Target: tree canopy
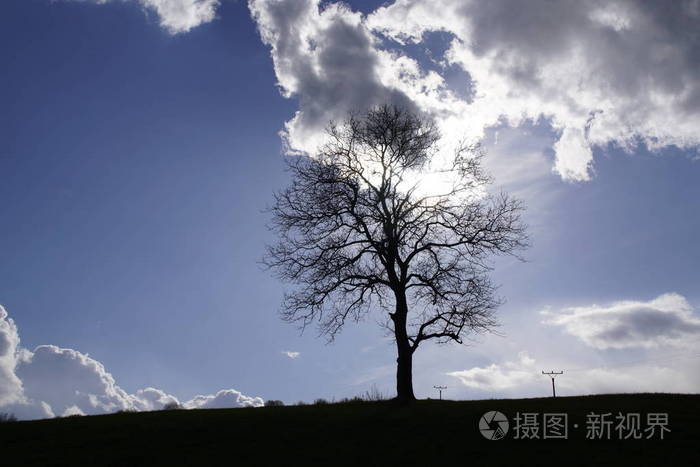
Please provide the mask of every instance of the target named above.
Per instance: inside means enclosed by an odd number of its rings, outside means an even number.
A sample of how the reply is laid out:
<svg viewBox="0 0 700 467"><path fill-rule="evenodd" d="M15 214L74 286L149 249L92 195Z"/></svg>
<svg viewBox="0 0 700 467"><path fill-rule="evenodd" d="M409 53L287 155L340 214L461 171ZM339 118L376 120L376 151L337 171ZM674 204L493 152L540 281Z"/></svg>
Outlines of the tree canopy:
<svg viewBox="0 0 700 467"><path fill-rule="evenodd" d="M489 274L492 268L491 255L516 253L527 245L526 227L521 219L523 204L505 193L490 194L486 189L491 180L481 167L483 154L478 144L459 144L444 165L445 153L438 153L439 132L430 119L400 107L385 105L349 117L341 124L331 123L328 128L328 142L313 156L290 157L291 184L275 195L271 223L280 240L269 247L264 262L293 287L285 296L282 318L305 325L318 320L320 332L332 340L348 320L359 320L372 310L382 311L387 318L386 326L395 339L398 351L397 390L400 399L413 399L411 364L413 353L424 340L463 342L465 334L492 330L497 324L494 314L500 302ZM433 186L429 181L437 174L441 181ZM444 163L437 167L438 158Z"/></svg>

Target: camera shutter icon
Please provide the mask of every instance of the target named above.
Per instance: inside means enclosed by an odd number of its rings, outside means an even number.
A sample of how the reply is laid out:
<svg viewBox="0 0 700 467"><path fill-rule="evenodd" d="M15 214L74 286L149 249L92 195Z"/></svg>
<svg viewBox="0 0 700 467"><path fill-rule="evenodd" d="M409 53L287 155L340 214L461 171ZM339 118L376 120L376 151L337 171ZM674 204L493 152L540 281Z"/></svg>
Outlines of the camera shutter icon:
<svg viewBox="0 0 700 467"><path fill-rule="evenodd" d="M489 411L482 416L479 422L479 430L484 437L489 440L498 440L505 437L509 428L509 423L507 418L503 413L496 411Z"/></svg>

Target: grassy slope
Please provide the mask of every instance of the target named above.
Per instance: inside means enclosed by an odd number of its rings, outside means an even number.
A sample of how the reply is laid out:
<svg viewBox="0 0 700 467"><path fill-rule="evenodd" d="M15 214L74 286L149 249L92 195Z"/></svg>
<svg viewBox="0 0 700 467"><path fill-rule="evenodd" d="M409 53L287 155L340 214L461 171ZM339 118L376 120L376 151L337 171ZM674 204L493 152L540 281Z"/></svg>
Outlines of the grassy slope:
<svg viewBox="0 0 700 467"><path fill-rule="evenodd" d="M511 400L453 401L420 401L409 407L400 407L388 402L315 406L179 411L132 413L0 424L0 465L46 466L53 465L103 465L107 466L156 465L386 465L396 464L438 466L446 462L454 462L461 466L486 465L554 465L566 467L574 465L672 465L680 461L682 465L700 465L700 395L636 394ZM477 431L478 419L488 410L501 410L511 419L518 412L564 412L569 414L569 440L512 440L487 441ZM671 433L667 433L664 440L585 440L585 414L591 411L598 413L637 412L669 412Z"/></svg>

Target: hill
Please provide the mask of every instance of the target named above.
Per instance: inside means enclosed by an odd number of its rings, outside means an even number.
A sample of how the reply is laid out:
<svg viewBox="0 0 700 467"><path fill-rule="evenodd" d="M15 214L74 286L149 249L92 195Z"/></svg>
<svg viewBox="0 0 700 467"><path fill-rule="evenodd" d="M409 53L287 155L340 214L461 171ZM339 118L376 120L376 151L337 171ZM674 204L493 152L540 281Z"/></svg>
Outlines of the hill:
<svg viewBox="0 0 700 467"><path fill-rule="evenodd" d="M0 424L0 466L93 465L97 466L224 465L416 465L437 466L448 462L466 466L531 465L579 465L614 466L670 465L677 463L697 465L700 453L700 395L648 394L623 394L577 397L459 401L421 400L410 406L400 406L390 401L240 409L180 410L77 417ZM510 426L501 440L487 440L479 429L481 417L490 410L503 413ZM543 414L567 414L567 439L543 439ZM591 426L602 420L590 414L608 414L609 424L599 422L602 436L589 439ZM549 416L548 435L562 434L563 419ZM491 415L483 432L489 437L505 426ZM657 424L650 440L650 422L664 422L663 417L652 414L668 414L667 430L660 439L663 423ZM635 439L634 421L639 413L641 439ZM621 413L628 422L622 431L616 416ZM536 434L540 439L514 439L519 436ZM607 426L610 431L610 440L605 435Z"/></svg>

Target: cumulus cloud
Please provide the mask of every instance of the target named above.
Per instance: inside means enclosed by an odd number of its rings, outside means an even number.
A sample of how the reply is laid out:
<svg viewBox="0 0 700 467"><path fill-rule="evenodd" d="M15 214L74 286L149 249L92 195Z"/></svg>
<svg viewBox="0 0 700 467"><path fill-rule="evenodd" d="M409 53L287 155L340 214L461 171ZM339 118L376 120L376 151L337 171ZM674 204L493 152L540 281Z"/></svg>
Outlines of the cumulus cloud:
<svg viewBox="0 0 700 467"><path fill-rule="evenodd" d="M250 407L262 407L265 401L259 397L252 397L244 395L233 389L219 390L215 395L199 395L188 401L182 405L186 408L227 408Z"/></svg>
<svg viewBox="0 0 700 467"><path fill-rule="evenodd" d="M67 408L66 409L61 416L65 417L72 416L81 416L86 415L78 406L74 405Z"/></svg>
<svg viewBox="0 0 700 467"><path fill-rule="evenodd" d="M185 33L198 26L213 21L216 16L216 10L219 5L219 0L120 0L123 1L134 1L139 3L145 10L154 12L158 17L160 25L171 34ZM117 0L78 0L81 1L87 1L92 3L103 4Z"/></svg>
<svg viewBox="0 0 700 467"><path fill-rule="evenodd" d="M139 0L143 6L156 12L160 21L160 25L172 34L187 32L193 28L212 21L215 17L216 13L216 9L219 5L219 0Z"/></svg>
<svg viewBox="0 0 700 467"><path fill-rule="evenodd" d="M17 362L19 343L19 336L17 327L12 319L8 317L6 310L0 305L0 406L2 405L20 401L20 396L22 389L22 383L15 373L15 369Z"/></svg>
<svg viewBox="0 0 700 467"><path fill-rule="evenodd" d="M525 352L518 353L518 360L513 362L507 362L502 365L494 364L484 367L476 367L466 370L450 372L448 375L458 378L464 386L491 391L497 391L509 389L531 383L535 380L536 375L534 368L534 360Z"/></svg>
<svg viewBox="0 0 700 467"><path fill-rule="evenodd" d="M286 355L287 357L291 359L295 359L299 357L300 356L300 352L294 351L282 351L282 354Z"/></svg>
<svg viewBox="0 0 700 467"><path fill-rule="evenodd" d="M386 101L409 104L434 116L449 141L459 137L481 138L487 128L506 123L515 127L526 121L546 120L556 133L554 170L565 180L589 180L593 175L593 148L615 145L631 152L641 142L654 151L670 145L688 149L700 144L700 37L695 33L700 27L698 0L663 2L622 0L581 2L576 0L523 2L516 0L397 0L365 16L338 4L322 4L317 0L250 0L249 6L264 43L269 45L282 95L299 99L299 108L282 133L290 150L314 153L324 125L349 111ZM447 50L431 50L430 58L416 56L417 45L429 49L435 32L451 37ZM454 90L444 78L451 68L464 72L463 88Z"/></svg>
<svg viewBox="0 0 700 467"><path fill-rule="evenodd" d="M104 413L133 408L131 398L126 392L117 385L113 377L101 363L80 352L51 345L40 345L32 352L28 352L18 365L16 373L23 383L25 397L31 400L46 402L56 414L61 414L70 407L78 407L83 413L90 414Z"/></svg>
<svg viewBox="0 0 700 467"><path fill-rule="evenodd" d="M321 10L317 1L281 0L253 0L249 4L252 15L258 26L263 42L271 47L274 67L280 89L285 97L298 97L301 109L286 123L283 135L291 151L313 152L323 139L322 132L330 120L344 117L348 111L360 109L381 102L391 102L408 106L411 102L406 95L398 89L385 85L382 81L382 56L375 44L375 38L365 25L361 13L353 12L343 4L330 4Z"/></svg>
<svg viewBox="0 0 700 467"><path fill-rule="evenodd" d="M55 414L50 406L46 402L40 401L33 401L24 399L20 402L11 403L3 405L0 405L0 412L13 414L18 420L30 420L46 418L51 418L61 414L62 413Z"/></svg>
<svg viewBox="0 0 700 467"><path fill-rule="evenodd" d="M179 400L175 397L166 393L159 389L149 387L137 391L133 400L136 409L140 411L157 410L162 408L169 404L180 404Z"/></svg>
<svg viewBox="0 0 700 467"><path fill-rule="evenodd" d="M679 294L669 293L660 296L650 301L621 301L603 306L594 305L590 306L566 308L560 312L542 312L547 318L545 323L562 327L570 334L580 339L589 346L599 349L650 348L666 345L687 347L689 342L696 342L700 336L700 318L694 312L687 300Z"/></svg>
<svg viewBox="0 0 700 467"><path fill-rule="evenodd" d="M17 326L0 305L0 412L12 413L20 419L34 419L58 416L102 414L123 410L158 410L170 403L181 403L176 397L156 388L148 387L131 394L121 388L102 363L79 351L50 345L41 345L30 351L21 347ZM212 408L262 406L264 402L261 398L247 396L233 389L224 389L213 395L199 395L181 404L187 408Z"/></svg>

